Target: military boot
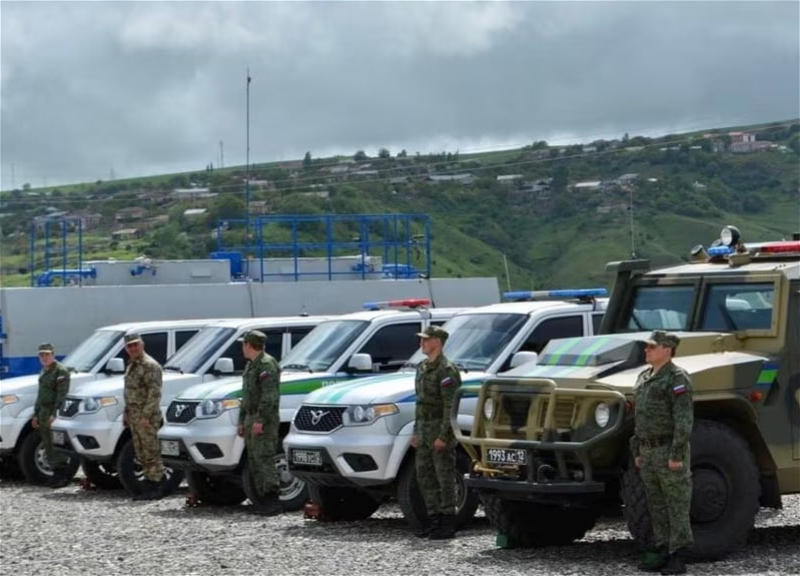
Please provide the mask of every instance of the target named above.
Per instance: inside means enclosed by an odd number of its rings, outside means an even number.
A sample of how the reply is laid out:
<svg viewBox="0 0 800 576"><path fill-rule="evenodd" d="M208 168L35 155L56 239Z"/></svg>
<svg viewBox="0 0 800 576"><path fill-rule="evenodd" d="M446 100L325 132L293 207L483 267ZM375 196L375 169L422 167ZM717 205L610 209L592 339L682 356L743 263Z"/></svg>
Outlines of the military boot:
<svg viewBox="0 0 800 576"><path fill-rule="evenodd" d="M257 503L253 503L247 511L251 514L263 516L275 516L281 514L283 511L283 507L279 499L278 495L269 495Z"/></svg>
<svg viewBox="0 0 800 576"><path fill-rule="evenodd" d="M163 498L160 487L160 482L156 482L146 479L141 482L141 491L132 497L133 501L158 500Z"/></svg>
<svg viewBox="0 0 800 576"><path fill-rule="evenodd" d="M656 572L662 569L667 563L670 556L666 548L661 547L653 550L649 550L644 553L643 557L638 566L639 570L650 572Z"/></svg>
<svg viewBox="0 0 800 576"><path fill-rule="evenodd" d="M70 484L71 480L67 475L65 470L62 468L58 468L53 471L53 476L49 480L47 484L50 487L54 489L64 488Z"/></svg>
<svg viewBox="0 0 800 576"><path fill-rule="evenodd" d="M453 538L455 535L455 516L452 514L441 514L439 524L430 534L428 538L432 540L440 540Z"/></svg>
<svg viewBox="0 0 800 576"><path fill-rule="evenodd" d="M422 538L426 538L430 536L430 534L440 526L441 520L441 515L437 513L428 516L427 521L421 528L415 531L415 536Z"/></svg>
<svg viewBox="0 0 800 576"><path fill-rule="evenodd" d="M668 575L685 574L687 570L684 557L684 549L679 549L669 555L669 559L659 572L663 575Z"/></svg>

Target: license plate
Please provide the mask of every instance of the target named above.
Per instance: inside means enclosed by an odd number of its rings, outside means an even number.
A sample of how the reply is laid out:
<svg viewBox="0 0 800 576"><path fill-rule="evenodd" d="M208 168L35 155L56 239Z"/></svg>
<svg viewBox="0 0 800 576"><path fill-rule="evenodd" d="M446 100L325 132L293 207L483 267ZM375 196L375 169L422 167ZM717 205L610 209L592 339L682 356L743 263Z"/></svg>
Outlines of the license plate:
<svg viewBox="0 0 800 576"><path fill-rule="evenodd" d="M66 444L66 436L64 432L60 431L51 431L52 441L54 445L65 446Z"/></svg>
<svg viewBox="0 0 800 576"><path fill-rule="evenodd" d="M180 456L180 446L178 441L166 440L161 440L161 451L162 455L171 456Z"/></svg>
<svg viewBox="0 0 800 576"><path fill-rule="evenodd" d="M487 458L489 462L505 464L526 464L526 451L518 449L487 449Z"/></svg>
<svg viewBox="0 0 800 576"><path fill-rule="evenodd" d="M322 466L322 456L320 451L304 450L292 450L292 461L296 464L318 466Z"/></svg>

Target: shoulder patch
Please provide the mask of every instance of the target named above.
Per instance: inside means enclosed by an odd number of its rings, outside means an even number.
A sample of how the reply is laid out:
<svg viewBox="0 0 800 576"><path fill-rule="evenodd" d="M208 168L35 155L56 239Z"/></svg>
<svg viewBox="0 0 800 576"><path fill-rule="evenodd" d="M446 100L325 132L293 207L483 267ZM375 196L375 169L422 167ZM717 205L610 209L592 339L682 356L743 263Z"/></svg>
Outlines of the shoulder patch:
<svg viewBox="0 0 800 576"><path fill-rule="evenodd" d="M454 382L453 378L449 376L448 376L443 379L442 378L441 385L443 387L447 387L451 386Z"/></svg>
<svg viewBox="0 0 800 576"><path fill-rule="evenodd" d="M679 396L689 391L685 384L682 383L677 385L672 388L673 393L675 396Z"/></svg>
<svg viewBox="0 0 800 576"><path fill-rule="evenodd" d="M263 371L259 374L259 379L262 381L267 380L270 378L270 374L269 371L265 371L267 370Z"/></svg>
<svg viewBox="0 0 800 576"><path fill-rule="evenodd" d="M56 381L60 383L61 382L63 382L66 378L66 376L62 374L57 376Z"/></svg>

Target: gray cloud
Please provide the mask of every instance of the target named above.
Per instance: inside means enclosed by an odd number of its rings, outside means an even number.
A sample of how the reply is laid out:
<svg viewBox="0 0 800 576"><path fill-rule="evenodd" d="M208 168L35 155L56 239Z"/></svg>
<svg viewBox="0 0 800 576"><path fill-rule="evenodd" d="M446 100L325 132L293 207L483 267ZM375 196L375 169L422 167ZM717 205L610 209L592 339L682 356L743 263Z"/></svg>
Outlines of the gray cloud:
<svg viewBox="0 0 800 576"><path fill-rule="evenodd" d="M251 158L256 161L301 157L307 149L315 155L387 147L394 151L469 150L541 140L558 141L669 131L784 119L800 115L800 5L795 2L201 2L4 2L0 3L0 135L3 189L10 187L10 165L14 164L16 185L28 180L34 185L107 178L112 166L118 177L201 168L216 158L219 140L225 141L226 164L243 163L245 152L245 68L251 69Z"/></svg>

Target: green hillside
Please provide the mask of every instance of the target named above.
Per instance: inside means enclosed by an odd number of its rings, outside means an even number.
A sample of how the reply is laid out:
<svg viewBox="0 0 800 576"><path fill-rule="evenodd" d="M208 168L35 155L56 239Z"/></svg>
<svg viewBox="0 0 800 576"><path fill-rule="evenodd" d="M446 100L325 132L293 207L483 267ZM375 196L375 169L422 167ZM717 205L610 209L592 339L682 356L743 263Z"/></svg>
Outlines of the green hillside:
<svg viewBox="0 0 800 576"><path fill-rule="evenodd" d="M505 255L513 288L533 288L608 285L605 262L631 256L631 200L633 205L633 250L660 266L685 260L694 244L710 244L724 224L737 224L747 240L778 239L800 230L800 120L715 131L652 138L636 137L588 143L582 146L555 147L541 141L517 150L472 154L409 155L382 150L378 157L369 158L361 151L348 158L307 159L289 163L258 164L251 167L251 211L270 214L423 213L432 216L433 276L496 276L506 288ZM154 258L204 258L217 245L211 234L221 220L244 217L244 167L210 168L197 173L168 175L41 189L25 188L2 193L0 276L3 286L30 285L30 228L32 223L67 216L84 218L84 259L129 258L144 255ZM289 229L273 225L264 231L268 241L289 241ZM34 271L43 272L44 247L40 231L34 252ZM301 241L324 241L320 228L301 228ZM222 234L226 242L241 241L244 233L233 226ZM359 230L340 229L338 237L352 237ZM190 208L207 210L203 214L185 215ZM74 248L67 266L77 266ZM380 231L371 231L372 240L380 239ZM68 243L76 242L76 234L68 234ZM50 266L61 266L57 257Z"/></svg>

